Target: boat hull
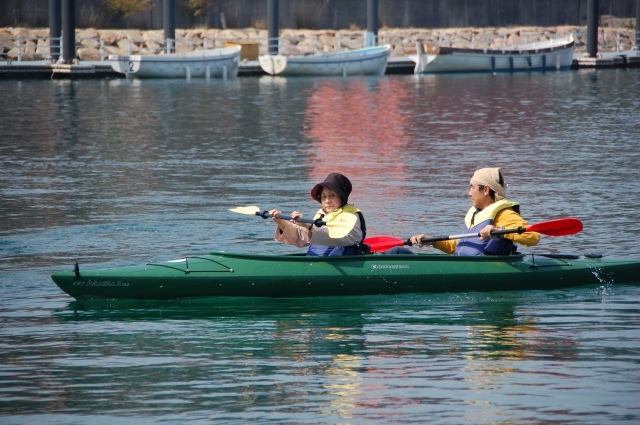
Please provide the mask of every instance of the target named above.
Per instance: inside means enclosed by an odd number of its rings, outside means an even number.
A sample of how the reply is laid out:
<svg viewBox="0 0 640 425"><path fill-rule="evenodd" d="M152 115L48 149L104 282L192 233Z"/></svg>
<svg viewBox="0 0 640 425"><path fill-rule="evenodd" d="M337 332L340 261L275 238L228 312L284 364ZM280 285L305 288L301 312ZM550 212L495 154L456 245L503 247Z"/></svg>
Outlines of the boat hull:
<svg viewBox="0 0 640 425"><path fill-rule="evenodd" d="M204 78L208 76L212 78L233 77L237 76L241 50L241 45L226 48L162 55L136 55L126 56L110 55L109 60L112 67L116 72L123 73L129 78Z"/></svg>
<svg viewBox="0 0 640 425"><path fill-rule="evenodd" d="M500 291L511 290L552 289L595 284L624 284L640 282L640 261L586 258L573 259L538 256L482 257L462 257L433 254L407 255L378 255L343 257L309 257L294 255L254 255L213 252L209 255L161 263L104 270L84 270L52 273L52 280L65 292L75 298L175 299L180 298L230 296L275 297L330 296L392 294L419 292Z"/></svg>
<svg viewBox="0 0 640 425"><path fill-rule="evenodd" d="M563 41L554 40L541 43L534 43L504 50L448 48L437 48L438 53L423 52L417 55L417 62L413 73L478 72L512 72L523 71L564 70L568 69L572 66L575 43L572 38Z"/></svg>
<svg viewBox="0 0 640 425"><path fill-rule="evenodd" d="M374 47L345 52L334 53L325 55L298 57L271 56L265 55L260 57L261 66L265 72L273 75L290 76L348 76L371 75L384 75L391 46ZM283 66L278 65L277 60L282 62Z"/></svg>

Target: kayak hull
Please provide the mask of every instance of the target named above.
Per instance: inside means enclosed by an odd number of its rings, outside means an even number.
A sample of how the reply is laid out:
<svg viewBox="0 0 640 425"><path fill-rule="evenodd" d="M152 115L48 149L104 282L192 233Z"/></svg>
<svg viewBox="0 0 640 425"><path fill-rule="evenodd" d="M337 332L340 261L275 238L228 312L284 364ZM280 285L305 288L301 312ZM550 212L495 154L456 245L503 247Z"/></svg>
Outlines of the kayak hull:
<svg viewBox="0 0 640 425"><path fill-rule="evenodd" d="M543 290L595 284L619 284L640 283L640 260L577 257L551 258L539 255L521 255L505 257L464 257L435 254L403 255L380 255L333 257L308 257L301 255L259 255L213 252L208 255L152 264L111 269L66 271L53 273L51 278L64 292L75 298L177 299L181 298L231 296L272 297L333 296L391 294L419 292L459 292L470 291Z"/></svg>

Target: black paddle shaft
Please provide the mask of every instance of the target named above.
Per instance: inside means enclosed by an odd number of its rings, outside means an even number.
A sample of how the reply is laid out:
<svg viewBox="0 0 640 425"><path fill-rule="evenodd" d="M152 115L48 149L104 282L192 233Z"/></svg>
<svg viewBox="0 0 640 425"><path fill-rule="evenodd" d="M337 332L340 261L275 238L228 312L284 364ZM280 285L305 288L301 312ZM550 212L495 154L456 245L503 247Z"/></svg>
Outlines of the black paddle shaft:
<svg viewBox="0 0 640 425"><path fill-rule="evenodd" d="M279 219L288 220L294 220L297 222L311 224L317 226L315 227L319 227L328 224L320 219L313 220L311 219L297 218L293 219L291 216L287 216L280 214L274 216ZM259 216L265 219L272 217L266 210L261 213L259 212L255 212L255 215Z"/></svg>
<svg viewBox="0 0 640 425"><path fill-rule="evenodd" d="M428 243L441 241L453 239L460 239L474 237L479 237L481 233L475 233L473 234L458 235L446 236L438 236L429 238L425 238L420 241L423 243ZM527 231L527 228L519 227L515 229L507 229L495 230L491 231L491 236L500 236L505 234L509 234L516 233L521 234ZM405 241L405 244L411 246L412 242L409 240Z"/></svg>

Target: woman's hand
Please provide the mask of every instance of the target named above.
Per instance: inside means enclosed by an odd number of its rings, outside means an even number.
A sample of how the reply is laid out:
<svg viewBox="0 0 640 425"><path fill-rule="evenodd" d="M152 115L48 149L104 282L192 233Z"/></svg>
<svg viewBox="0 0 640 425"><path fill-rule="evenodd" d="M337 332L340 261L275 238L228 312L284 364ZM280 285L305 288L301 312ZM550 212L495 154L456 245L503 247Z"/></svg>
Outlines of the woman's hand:
<svg viewBox="0 0 640 425"><path fill-rule="evenodd" d="M294 219L302 218L304 217L303 214L297 211L293 211L291 214L292 220L291 218L291 222L297 224L297 225L302 227L307 228L310 230L313 228L313 224L309 225L302 223L296 223L298 222Z"/></svg>
<svg viewBox="0 0 640 425"><path fill-rule="evenodd" d="M279 210L277 209L273 209L269 211L269 213L272 217L272 218L278 225L281 231L284 231L286 225L286 221L282 219L276 218L277 215L281 215L283 213Z"/></svg>
<svg viewBox="0 0 640 425"><path fill-rule="evenodd" d="M293 211L291 214L292 219L291 222L296 223L296 218L303 218L303 214L297 211Z"/></svg>
<svg viewBox="0 0 640 425"><path fill-rule="evenodd" d="M425 245L433 246L435 244L433 243L422 243L422 239L428 238L431 236L424 234L418 234L420 235L413 236L409 239L413 245L417 245L421 247Z"/></svg>
<svg viewBox="0 0 640 425"><path fill-rule="evenodd" d="M483 240L491 239L493 236L491 235L491 231L495 230L497 228L495 226L491 225L487 225L479 232L480 234L480 239Z"/></svg>
<svg viewBox="0 0 640 425"><path fill-rule="evenodd" d="M279 228L283 231L284 231L286 224L286 220L282 219L276 218L277 215L281 215L283 214L280 210L274 209L269 211L269 213L272 217L272 219L278 223ZM297 224L295 219L299 218L303 218L303 214L297 211L293 211L290 216L291 216L291 220L290 221L295 224Z"/></svg>

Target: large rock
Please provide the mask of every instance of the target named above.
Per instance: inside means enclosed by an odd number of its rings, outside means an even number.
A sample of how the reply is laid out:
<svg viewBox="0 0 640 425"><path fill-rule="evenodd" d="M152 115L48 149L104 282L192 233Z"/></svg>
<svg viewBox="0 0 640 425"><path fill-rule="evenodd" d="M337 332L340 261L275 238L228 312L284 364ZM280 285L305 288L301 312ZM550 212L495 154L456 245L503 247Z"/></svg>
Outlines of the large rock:
<svg viewBox="0 0 640 425"><path fill-rule="evenodd" d="M519 35L513 34L511 34L507 39L507 45L510 46L517 46L525 43L524 38Z"/></svg>
<svg viewBox="0 0 640 425"><path fill-rule="evenodd" d="M80 43L79 44L84 47L89 48L99 48L100 46L100 41L99 39L95 39L91 38L93 39L79 39Z"/></svg>
<svg viewBox="0 0 640 425"><path fill-rule="evenodd" d="M329 33L331 34L323 34L318 37L318 41L323 47L326 46L334 48L337 46L338 42L337 38L334 33Z"/></svg>
<svg viewBox="0 0 640 425"><path fill-rule="evenodd" d="M99 37L103 38L105 45L114 45L116 44L118 39L122 38L122 34L120 32L109 30L102 30L98 32L99 36Z"/></svg>
<svg viewBox="0 0 640 425"><path fill-rule="evenodd" d="M157 54L160 50L164 48L164 45L156 42L151 41L147 41L144 45L145 51L144 49L144 54Z"/></svg>
<svg viewBox="0 0 640 425"><path fill-rule="evenodd" d="M202 32L201 37L202 39L206 38L210 40L215 40L218 36L220 32L220 30L214 29L209 29L207 30Z"/></svg>
<svg viewBox="0 0 640 425"><path fill-rule="evenodd" d="M129 54L129 41L126 39L119 39L116 44L119 50L124 52L123 55ZM135 46L132 42L131 45L131 49L133 50ZM134 54L136 53L134 52L130 52Z"/></svg>
<svg viewBox="0 0 640 425"><path fill-rule="evenodd" d="M11 60L14 60L18 58L19 50L19 49L17 46L12 48L7 52L6 57Z"/></svg>
<svg viewBox="0 0 640 425"><path fill-rule="evenodd" d="M285 51L283 53L287 55L298 56L302 54L303 52L295 47L290 47L287 47Z"/></svg>
<svg viewBox="0 0 640 425"><path fill-rule="evenodd" d="M316 53L316 51L313 45L311 44L298 44L295 49L298 52L307 55Z"/></svg>
<svg viewBox="0 0 640 425"><path fill-rule="evenodd" d="M361 37L357 38L343 37L340 40L340 44L343 49L346 48L353 50L363 48L364 44L364 39Z"/></svg>
<svg viewBox="0 0 640 425"><path fill-rule="evenodd" d="M79 39L84 39L99 38L99 36L98 31L92 28L88 28L90 29L81 30L77 30L76 33L76 38Z"/></svg>
<svg viewBox="0 0 640 425"><path fill-rule="evenodd" d="M26 61L39 60L44 58L44 55L36 53L35 42L32 46L27 46L23 45L21 50L16 46L8 50L6 54L6 58L10 60L14 60L18 59L19 53L21 61ZM27 47L27 49L24 48Z"/></svg>
<svg viewBox="0 0 640 425"><path fill-rule="evenodd" d="M28 40L22 43L23 50L23 53L35 53L36 51L36 42L32 40Z"/></svg>
<svg viewBox="0 0 640 425"><path fill-rule="evenodd" d="M175 45L175 51L179 53L189 52L194 50L194 44L190 42L176 42Z"/></svg>
<svg viewBox="0 0 640 425"><path fill-rule="evenodd" d="M138 41L142 39L142 35L140 31L138 30L128 29L122 31L124 38L131 40L136 40Z"/></svg>
<svg viewBox="0 0 640 425"><path fill-rule="evenodd" d="M220 32L218 36L220 38L228 40L240 39L244 39L248 38L246 33L239 30L228 29L220 31Z"/></svg>
<svg viewBox="0 0 640 425"><path fill-rule="evenodd" d="M22 59L23 61L27 61L42 60L43 58L42 56L37 54L34 52L27 52L22 54Z"/></svg>
<svg viewBox="0 0 640 425"><path fill-rule="evenodd" d="M47 28L41 28L39 29L34 29L33 32L34 37L41 38L45 38L49 37L49 29Z"/></svg>
<svg viewBox="0 0 640 425"><path fill-rule="evenodd" d="M284 38L297 36L295 32L293 30L289 29L285 29L281 31L280 36Z"/></svg>
<svg viewBox="0 0 640 425"><path fill-rule="evenodd" d="M101 59L101 54L99 50L98 49L90 48L78 48L77 51L78 58L81 60L90 61L100 61ZM106 56L105 54L105 58L106 60Z"/></svg>
<svg viewBox="0 0 640 425"><path fill-rule="evenodd" d="M164 31L162 30L149 30L151 31L146 31L142 33L141 38L144 40L157 42L164 41Z"/></svg>
<svg viewBox="0 0 640 425"><path fill-rule="evenodd" d="M260 38L259 31L248 29L247 31L246 29L246 34L247 38L252 39ZM265 36L266 38L266 35Z"/></svg>
<svg viewBox="0 0 640 425"><path fill-rule="evenodd" d="M390 54L392 56L400 56L404 55L404 49L402 45L396 45L392 50Z"/></svg>
<svg viewBox="0 0 640 425"><path fill-rule="evenodd" d="M12 38L16 38L20 37L24 39L29 38L37 38L36 31L28 28L14 28L12 32Z"/></svg>
<svg viewBox="0 0 640 425"><path fill-rule="evenodd" d="M320 52L323 53L331 53L336 52L336 48L331 46L332 45L325 44L320 48Z"/></svg>
<svg viewBox="0 0 640 425"><path fill-rule="evenodd" d="M185 30L184 38L186 39L201 38L201 34L204 32L201 30L187 30L186 32Z"/></svg>
<svg viewBox="0 0 640 425"><path fill-rule="evenodd" d="M619 18L612 15L599 15L599 26L607 28L636 28L635 18Z"/></svg>
<svg viewBox="0 0 640 425"><path fill-rule="evenodd" d="M115 55L126 56L127 54L127 50L125 47L124 49L116 46L106 46L105 49L105 58L108 58L109 55Z"/></svg>
<svg viewBox="0 0 640 425"><path fill-rule="evenodd" d="M36 50L35 54L45 57L50 55L50 48L49 41L44 39L40 39L37 43Z"/></svg>

